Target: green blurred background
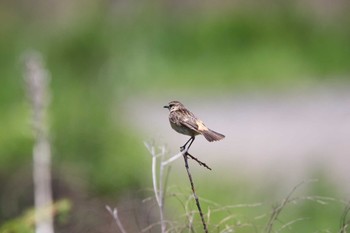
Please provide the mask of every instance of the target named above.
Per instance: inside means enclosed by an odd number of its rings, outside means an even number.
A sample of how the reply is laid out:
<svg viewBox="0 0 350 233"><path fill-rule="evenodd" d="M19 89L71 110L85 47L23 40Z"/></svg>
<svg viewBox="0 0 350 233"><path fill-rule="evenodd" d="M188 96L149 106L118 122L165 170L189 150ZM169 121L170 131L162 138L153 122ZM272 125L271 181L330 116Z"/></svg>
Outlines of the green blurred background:
<svg viewBox="0 0 350 233"><path fill-rule="evenodd" d="M26 100L23 76L23 53L34 48L41 53L51 76L50 130L53 154L53 187L55 199L66 198L74 204L67 218L56 223L57 232L114 232L115 228L104 208L105 204L124 206L125 215L149 215L156 207L145 208L137 201L153 194L146 189L151 188L150 157L142 143L145 138L126 125L120 106L131 98L147 93L160 100L166 92L183 94L187 96L225 94L255 90L284 90L301 84L310 85L321 82L348 82L350 66L350 3L346 1L269 0L265 1L94 1L2 0L0 4L0 148L0 223L11 221L33 206L32 157L33 138L30 125L30 108ZM336 232L343 206L336 204L316 209L314 204L308 203L286 212L294 217L301 213L312 218L296 226L292 232ZM202 196L214 201L222 200L222 204L246 202L259 202L267 198L270 187L260 193L255 193L248 197L237 191L245 188L248 184L237 180L231 180L235 185L228 190L210 193L201 188ZM234 221L252 221L256 216L269 213L269 205L259 209L240 210ZM321 195L337 196L321 183L312 187ZM257 223L257 230L238 226L237 231L242 232L262 231L264 223ZM219 223L228 213L221 213L211 218ZM338 211L339 215L329 215L329 209ZM213 180L220 191L220 182ZM164 105L170 100L164 98Z"/></svg>

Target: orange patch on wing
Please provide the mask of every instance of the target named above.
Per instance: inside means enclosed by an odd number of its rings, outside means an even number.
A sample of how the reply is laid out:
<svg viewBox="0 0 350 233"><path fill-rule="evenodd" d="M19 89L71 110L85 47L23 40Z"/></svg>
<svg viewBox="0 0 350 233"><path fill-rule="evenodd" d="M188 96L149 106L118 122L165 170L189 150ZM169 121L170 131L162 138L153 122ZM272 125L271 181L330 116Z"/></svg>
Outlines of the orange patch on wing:
<svg viewBox="0 0 350 233"><path fill-rule="evenodd" d="M208 129L201 120L197 120L196 123L198 127L199 132L200 131L204 131L208 130Z"/></svg>

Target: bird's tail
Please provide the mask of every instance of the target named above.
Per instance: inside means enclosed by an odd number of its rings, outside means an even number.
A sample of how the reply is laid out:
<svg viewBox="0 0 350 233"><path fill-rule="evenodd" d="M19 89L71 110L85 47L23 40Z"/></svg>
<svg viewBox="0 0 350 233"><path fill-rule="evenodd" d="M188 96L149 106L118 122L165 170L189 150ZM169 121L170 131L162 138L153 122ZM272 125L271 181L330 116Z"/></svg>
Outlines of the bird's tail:
<svg viewBox="0 0 350 233"><path fill-rule="evenodd" d="M225 136L219 133L209 129L207 130L205 130L201 132L202 134L209 142L216 141L223 139Z"/></svg>

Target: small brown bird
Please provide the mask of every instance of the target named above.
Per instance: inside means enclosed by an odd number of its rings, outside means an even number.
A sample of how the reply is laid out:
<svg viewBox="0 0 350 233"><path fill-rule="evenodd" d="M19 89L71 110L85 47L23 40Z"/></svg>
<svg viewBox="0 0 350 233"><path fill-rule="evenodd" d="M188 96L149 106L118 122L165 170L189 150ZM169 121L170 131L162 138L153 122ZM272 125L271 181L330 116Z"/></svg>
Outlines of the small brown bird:
<svg viewBox="0 0 350 233"><path fill-rule="evenodd" d="M201 134L210 142L215 141L222 140L225 136L210 129L206 127L202 121L196 117L193 113L186 109L184 105L178 101L172 101L166 106L163 108L168 108L170 112L169 117L170 124L173 129L179 133L190 136L192 137L180 148L182 152L190 141L189 147L188 145L187 151L189 149L194 140L196 135Z"/></svg>

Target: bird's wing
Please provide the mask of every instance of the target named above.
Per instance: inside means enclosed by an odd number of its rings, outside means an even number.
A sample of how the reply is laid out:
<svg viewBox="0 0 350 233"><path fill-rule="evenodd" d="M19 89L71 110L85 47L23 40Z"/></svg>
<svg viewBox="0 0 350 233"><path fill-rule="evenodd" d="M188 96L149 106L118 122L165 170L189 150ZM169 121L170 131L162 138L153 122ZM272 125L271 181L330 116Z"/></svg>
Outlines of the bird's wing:
<svg viewBox="0 0 350 233"><path fill-rule="evenodd" d="M196 117L188 116L183 118L180 123L189 128L199 133L202 131L208 130L208 129L201 120L194 118Z"/></svg>

